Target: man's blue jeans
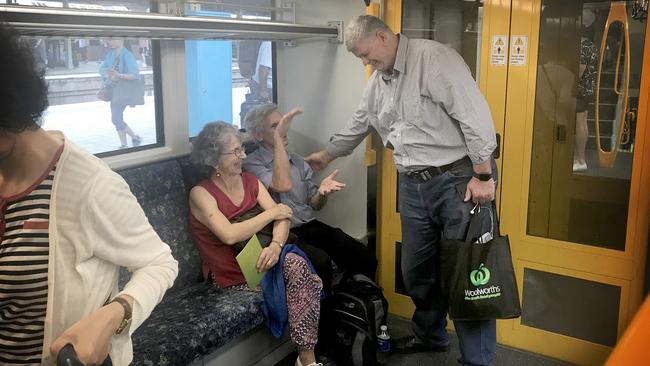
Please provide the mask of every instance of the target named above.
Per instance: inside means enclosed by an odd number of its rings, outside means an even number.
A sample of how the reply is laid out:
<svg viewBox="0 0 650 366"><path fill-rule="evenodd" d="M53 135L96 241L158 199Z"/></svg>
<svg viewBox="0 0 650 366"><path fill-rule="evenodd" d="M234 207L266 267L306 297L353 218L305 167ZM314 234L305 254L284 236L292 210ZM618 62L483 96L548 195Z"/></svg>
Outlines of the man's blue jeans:
<svg viewBox="0 0 650 366"><path fill-rule="evenodd" d="M405 286L416 307L412 320L413 331L418 342L430 345L445 345L449 343L446 329L447 321L448 299L443 295L440 283L440 246L442 235L447 238L464 240L470 219L470 211L474 206L471 202L463 202L466 185L472 177L472 165L466 164L452 169L422 183L401 174L399 189L399 202L402 230L401 266ZM496 320L485 320L483 321L454 321L459 340L461 356L460 362L464 365L492 365L495 356L496 344ZM496 181L496 166L492 160L493 175Z"/></svg>

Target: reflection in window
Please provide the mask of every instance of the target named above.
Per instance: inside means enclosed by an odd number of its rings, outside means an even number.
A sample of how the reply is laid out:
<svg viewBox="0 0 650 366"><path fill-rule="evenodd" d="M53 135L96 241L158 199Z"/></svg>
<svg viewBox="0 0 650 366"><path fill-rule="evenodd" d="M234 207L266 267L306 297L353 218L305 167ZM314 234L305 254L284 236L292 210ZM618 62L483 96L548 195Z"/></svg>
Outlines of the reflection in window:
<svg viewBox="0 0 650 366"><path fill-rule="evenodd" d="M43 115L42 126L45 130L61 130L71 140L93 154L99 154L137 147L158 144L157 136L151 42L146 39L125 40L121 39L63 39L23 38L23 42L29 42L34 50L36 67L42 70L48 83L48 91L49 107ZM108 85L113 89L112 97L106 101L98 100L98 92Z"/></svg>
<svg viewBox="0 0 650 366"><path fill-rule="evenodd" d="M245 128L244 121L246 113L256 105L268 103L274 101L273 80L273 47L271 41L247 40L238 41L186 41L185 46L188 99L188 130L190 138L196 136L206 123L219 120L231 123L238 127ZM237 2L237 5L222 3L194 3L186 4L185 14L190 15L216 17L238 18L250 20L272 20L277 14L272 14L270 0L244 0Z"/></svg>
<svg viewBox="0 0 650 366"><path fill-rule="evenodd" d="M402 27L401 32L410 38L430 39L447 45L455 49L464 59L476 81L479 73L481 37L483 10L483 1L471 1L439 0L435 1L423 0L402 0Z"/></svg>
<svg viewBox="0 0 650 366"><path fill-rule="evenodd" d="M267 41L263 42L246 40L244 41L186 41L186 53L189 126L189 137L196 136L205 124L212 121L223 120L239 127L243 127L244 118L249 109L257 105L273 102L273 88L272 43Z"/></svg>
<svg viewBox="0 0 650 366"><path fill-rule="evenodd" d="M569 2L558 0L544 0L542 7L534 121L527 232L531 235L625 251L625 239L634 146L634 140L645 31L645 24L631 17L631 2ZM625 28L629 29L629 45L626 42ZM617 13L620 21L611 21Z"/></svg>

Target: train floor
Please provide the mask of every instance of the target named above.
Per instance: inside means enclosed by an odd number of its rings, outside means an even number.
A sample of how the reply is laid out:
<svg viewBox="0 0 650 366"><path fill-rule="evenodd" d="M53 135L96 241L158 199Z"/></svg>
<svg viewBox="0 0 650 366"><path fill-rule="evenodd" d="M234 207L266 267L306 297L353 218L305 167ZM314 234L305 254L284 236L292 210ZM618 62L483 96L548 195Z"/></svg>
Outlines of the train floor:
<svg viewBox="0 0 650 366"><path fill-rule="evenodd" d="M408 355L392 354L386 364L392 366L404 366L459 365L457 358L459 357L458 340L455 333L450 332L451 347L449 351L444 353L432 353L434 352L412 354ZM536 354L530 353L500 345L497 346L496 358L494 364L496 366L566 366L571 364L552 359ZM389 332L392 339L397 339L410 335L410 323L409 319L391 315L388 320ZM277 366L294 366L297 355L298 354L294 352L275 365Z"/></svg>

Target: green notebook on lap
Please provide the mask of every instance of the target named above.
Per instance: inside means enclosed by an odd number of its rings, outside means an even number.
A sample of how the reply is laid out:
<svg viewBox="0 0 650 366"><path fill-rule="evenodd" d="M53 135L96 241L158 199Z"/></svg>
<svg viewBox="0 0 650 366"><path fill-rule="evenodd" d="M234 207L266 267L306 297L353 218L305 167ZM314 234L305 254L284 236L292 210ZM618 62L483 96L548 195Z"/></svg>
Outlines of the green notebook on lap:
<svg viewBox="0 0 650 366"><path fill-rule="evenodd" d="M256 266L259 257L262 251L262 247L256 235L253 235L246 245L236 257L236 259L245 278L249 288L253 289L257 287L265 273L265 272L258 273Z"/></svg>

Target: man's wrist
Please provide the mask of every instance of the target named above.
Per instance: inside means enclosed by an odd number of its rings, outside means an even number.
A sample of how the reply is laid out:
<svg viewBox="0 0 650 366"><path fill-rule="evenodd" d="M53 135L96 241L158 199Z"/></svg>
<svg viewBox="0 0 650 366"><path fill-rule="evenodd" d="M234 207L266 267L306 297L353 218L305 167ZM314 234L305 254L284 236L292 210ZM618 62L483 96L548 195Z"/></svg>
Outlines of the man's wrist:
<svg viewBox="0 0 650 366"><path fill-rule="evenodd" d="M484 182L489 181L492 179L492 175L491 172L478 172L474 171L473 173L473 177L480 181Z"/></svg>

